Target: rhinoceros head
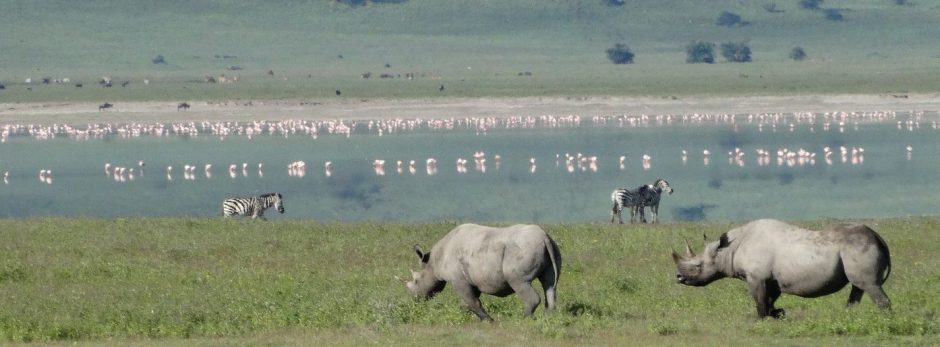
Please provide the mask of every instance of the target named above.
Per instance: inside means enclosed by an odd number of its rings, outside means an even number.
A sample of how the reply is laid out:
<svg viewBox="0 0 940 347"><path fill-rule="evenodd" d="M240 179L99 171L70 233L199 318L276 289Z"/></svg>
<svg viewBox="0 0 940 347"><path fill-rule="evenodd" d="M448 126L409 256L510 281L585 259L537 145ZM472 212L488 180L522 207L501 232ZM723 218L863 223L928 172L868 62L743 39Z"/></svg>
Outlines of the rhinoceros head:
<svg viewBox="0 0 940 347"><path fill-rule="evenodd" d="M723 234L718 241L709 242L705 239L705 246L701 255L695 255L686 241L686 251L684 255L680 255L673 251L672 256L677 268L676 279L678 283L693 286L705 286L718 279L725 277L719 270L718 266L715 261L719 250L729 245L727 235Z"/></svg>
<svg viewBox="0 0 940 347"><path fill-rule="evenodd" d="M421 271L412 271L412 280L405 283L409 291L416 297L429 299L439 293L444 289L446 282L437 279L434 273L433 266L429 265L430 257L430 253L424 253L418 245L414 245L414 249L419 259L419 263L421 267Z"/></svg>

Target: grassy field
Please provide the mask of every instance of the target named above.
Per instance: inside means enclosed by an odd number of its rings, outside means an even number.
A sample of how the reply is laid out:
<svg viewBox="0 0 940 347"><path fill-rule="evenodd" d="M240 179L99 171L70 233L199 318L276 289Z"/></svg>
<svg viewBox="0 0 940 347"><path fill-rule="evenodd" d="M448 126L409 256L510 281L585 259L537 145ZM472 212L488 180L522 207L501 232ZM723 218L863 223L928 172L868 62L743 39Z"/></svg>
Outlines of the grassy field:
<svg viewBox="0 0 940 347"><path fill-rule="evenodd" d="M784 296L777 304L787 310L787 319L759 321L742 281L722 280L702 289L675 285L670 248L681 248L683 238L698 240L703 232L713 236L733 226L720 223L695 224L671 223L654 226L544 225L559 244L564 258L557 312L546 315L540 307L534 320L523 320L521 302L514 296L503 298L484 297L484 304L497 323L481 323L460 303L450 287L429 303L413 300L394 276L406 277L417 264L411 246L416 243L429 247L455 224L406 224L384 223L323 224L309 221L254 222L242 220L196 219L48 219L0 220L0 301L0 340L10 342L44 342L52 344L183 345L412 345L445 342L454 345L504 344L509 345L671 345L696 343L706 345L872 345L893 344L930 345L940 343L937 286L940 281L940 262L933 247L940 242L940 220L933 218L869 220L891 247L893 268L885 289L893 302L893 311L881 313L867 297L858 307L844 308L848 290L816 300ZM814 229L834 221L798 222Z"/></svg>
<svg viewBox="0 0 940 347"><path fill-rule="evenodd" d="M822 6L842 12L843 21L827 20L821 11L801 9L796 1L777 1L775 13L763 9L769 2L725 0L706 1L625 1L625 6L609 6L600 0L541 1L537 0L501 1L415 0L382 2L352 7L336 1L282 1L275 5L259 1L165 1L157 2L94 0L78 2L0 0L0 48L0 82L8 87L0 92L0 102L80 101L369 98L427 98L461 96L626 95L646 96L826 94L851 93L930 93L940 91L940 58L939 27L926 25L940 17L940 7L926 1L911 1L906 6L885 0L827 0ZM721 43L746 41L753 53L752 63L727 63L716 50L716 64L687 64L684 47L693 40ZM605 51L616 43L626 43L636 55L634 65L614 65L607 59ZM729 27L715 24L722 10L739 14L748 25ZM205 76L241 77L235 84L205 84ZM787 58L792 47L804 47L809 59L797 62ZM102 88L95 83L105 75L114 78L114 88ZM40 85L43 77L71 79L69 83ZM154 64L152 60L162 54L167 64ZM373 74L367 81L359 77L365 71ZM414 72L414 81L403 77ZM382 73L395 78L380 79Z"/></svg>

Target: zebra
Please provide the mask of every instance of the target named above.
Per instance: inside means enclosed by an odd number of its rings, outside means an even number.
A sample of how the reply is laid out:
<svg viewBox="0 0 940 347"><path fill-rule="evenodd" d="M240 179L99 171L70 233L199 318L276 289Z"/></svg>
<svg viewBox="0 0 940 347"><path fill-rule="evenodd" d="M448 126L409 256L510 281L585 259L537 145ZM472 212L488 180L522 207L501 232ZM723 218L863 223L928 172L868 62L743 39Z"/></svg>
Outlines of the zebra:
<svg viewBox="0 0 940 347"><path fill-rule="evenodd" d="M272 206L274 206L279 213L283 214L285 211L282 201L282 195L279 193L270 193L255 197L240 197L228 198L224 200L222 205L223 217L229 217L234 215L251 216L253 219L258 218L266 220L263 216L264 210Z"/></svg>
<svg viewBox="0 0 940 347"><path fill-rule="evenodd" d="M644 207L649 205L652 214L654 223L658 223L658 210L662 192L667 192L672 195L673 190L665 179L658 179L652 184L642 185L634 189L620 188L613 191L611 197L613 205L611 213L611 223L613 223L615 218L619 219L620 224L623 224L621 215L622 211L625 207L630 207L631 216L630 220L632 224L635 220L635 216L639 211L641 222L646 223Z"/></svg>

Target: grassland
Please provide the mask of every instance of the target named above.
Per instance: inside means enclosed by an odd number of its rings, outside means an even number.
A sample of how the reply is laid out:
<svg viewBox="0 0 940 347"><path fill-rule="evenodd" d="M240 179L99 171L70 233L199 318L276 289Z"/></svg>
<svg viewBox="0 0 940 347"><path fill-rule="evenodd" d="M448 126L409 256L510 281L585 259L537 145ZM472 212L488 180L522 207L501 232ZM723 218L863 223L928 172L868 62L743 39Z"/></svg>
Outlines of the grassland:
<svg viewBox="0 0 940 347"><path fill-rule="evenodd" d="M940 6L921 0L901 6L886 0L828 0L824 7L841 9L844 21L826 20L820 11L800 10L797 1L776 1L776 12L765 11L763 2L716 1L626 1L623 7L608 6L601 0L540 1L536 0L500 1L414 0L351 7L335 1L283 1L275 4L259 1L155 1L30 1L0 0L0 44L3 48L0 81L8 87L0 92L0 102L276 99L336 99L563 96L688 96L931 93L940 91L938 27L927 25L940 17ZM746 41L753 52L751 63L686 64L684 46L695 39L712 42ZM604 51L622 41L636 54L634 65L616 65L609 62ZM728 28L715 24L721 10L737 13L750 24ZM205 84L205 76L240 76L235 84ZM797 63L787 56L796 45L805 48L809 59ZM42 77L71 78L68 84L39 85ZM104 75L114 78L114 88L102 88L95 83ZM167 64L153 64L155 56L163 55ZM416 74L414 81L403 78L407 72ZM372 72L372 79L360 79L364 72ZM395 78L380 79L382 73Z"/></svg>
<svg viewBox="0 0 940 347"><path fill-rule="evenodd" d="M484 304L497 321L492 324L478 322L449 289L430 302L414 301L394 276L407 276L416 263L411 247L415 243L430 246L455 224L337 223L302 221L260 222L195 218L51 219L0 220L0 301L0 341L43 342L52 344L199 345L290 344L295 345L414 345L441 341L453 345L673 345L694 343L708 345L875 345L892 344L931 345L940 343L939 298L934 291L940 280L940 264L933 246L940 242L940 220L933 218L869 220L891 246L893 267L886 289L894 304L891 312L881 312L866 298L859 307L845 308L846 290L826 298L808 299L784 296L777 305L787 309L787 319L758 321L744 285L737 280L723 280L702 289L675 285L669 248L681 246L683 238L698 240L703 232L713 236L732 227L721 223L692 224L670 223L654 226L544 225L560 245L564 261L557 312L546 315L540 307L534 320L524 320L519 299L484 297ZM834 221L798 222L806 227L819 227Z"/></svg>

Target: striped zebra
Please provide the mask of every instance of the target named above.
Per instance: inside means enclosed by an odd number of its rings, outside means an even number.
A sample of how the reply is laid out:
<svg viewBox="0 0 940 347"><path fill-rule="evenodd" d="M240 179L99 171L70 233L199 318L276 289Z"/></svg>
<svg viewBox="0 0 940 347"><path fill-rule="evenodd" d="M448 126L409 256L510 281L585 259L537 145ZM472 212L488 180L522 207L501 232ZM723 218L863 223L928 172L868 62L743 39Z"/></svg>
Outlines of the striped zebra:
<svg viewBox="0 0 940 347"><path fill-rule="evenodd" d="M658 211L662 193L665 192L672 194L673 190L665 179L658 179L652 184L642 185L634 189L619 188L612 192L611 197L613 205L611 213L611 223L613 223L615 218L619 219L620 224L623 224L621 215L622 211L625 207L630 207L631 216L630 221L631 223L635 222L635 217L638 212L642 223L646 223L644 207L649 206L652 214L654 223L658 223Z"/></svg>
<svg viewBox="0 0 940 347"><path fill-rule="evenodd" d="M274 206L279 213L283 214L285 212L282 201L282 195L279 193L270 193L255 197L240 197L228 198L224 200L222 205L223 217L229 217L234 215L251 216L253 219L258 218L266 220L263 216L264 211L268 208Z"/></svg>

